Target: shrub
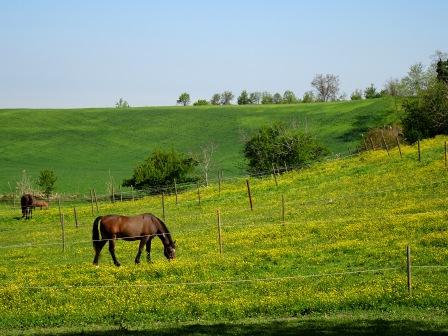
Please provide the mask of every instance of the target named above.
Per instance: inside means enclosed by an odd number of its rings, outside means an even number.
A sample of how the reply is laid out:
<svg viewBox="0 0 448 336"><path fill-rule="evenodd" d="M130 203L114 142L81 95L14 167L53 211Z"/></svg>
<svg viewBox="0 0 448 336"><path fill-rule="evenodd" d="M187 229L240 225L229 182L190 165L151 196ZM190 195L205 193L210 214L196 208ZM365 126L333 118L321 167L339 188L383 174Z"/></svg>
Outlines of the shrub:
<svg viewBox="0 0 448 336"><path fill-rule="evenodd" d="M194 105L192 106L203 106L211 104L206 100L204 99L200 99L198 100L192 104Z"/></svg>
<svg viewBox="0 0 448 336"><path fill-rule="evenodd" d="M40 170L39 178L38 176L37 184L41 187L43 192L47 198L51 195L55 188L54 185L57 179L56 175L55 175L54 171L46 169L41 171Z"/></svg>
<svg viewBox="0 0 448 336"><path fill-rule="evenodd" d="M448 134L448 85L439 79L431 83L427 89L420 92L417 98L411 98L404 102L403 106L405 113L402 121L404 137L408 142L413 143L420 139L432 137L441 134Z"/></svg>
<svg viewBox="0 0 448 336"><path fill-rule="evenodd" d="M284 123L277 123L271 126L258 129L255 135L246 142L244 149L244 154L248 162L248 172L253 175L265 172L271 171L273 165L282 167L285 165L297 167L305 165L319 158L328 153L327 149L317 142L310 134L302 132L293 126L289 126Z"/></svg>
<svg viewBox="0 0 448 336"><path fill-rule="evenodd" d="M158 193L159 187L172 186L175 180L180 183L196 181L198 178L190 176L194 171L195 166L199 163L191 157L174 150L169 151L155 150L149 157L135 167L133 175L130 179L124 180L122 184L124 186L131 186L140 189L152 189L152 192Z"/></svg>
<svg viewBox="0 0 448 336"><path fill-rule="evenodd" d="M402 128L397 125L390 125L383 127L370 129L364 136L364 140L360 147L366 149L372 149L372 141L376 149L380 147L385 148L384 143L385 141L389 149L397 146L397 137L400 141L402 137Z"/></svg>

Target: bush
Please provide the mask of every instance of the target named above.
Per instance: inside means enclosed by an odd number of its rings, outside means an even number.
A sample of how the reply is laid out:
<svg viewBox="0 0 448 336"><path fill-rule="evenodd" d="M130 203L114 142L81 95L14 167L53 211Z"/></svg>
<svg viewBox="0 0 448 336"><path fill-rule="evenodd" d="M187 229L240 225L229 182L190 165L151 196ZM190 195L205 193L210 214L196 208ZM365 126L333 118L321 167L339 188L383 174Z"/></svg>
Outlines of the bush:
<svg viewBox="0 0 448 336"><path fill-rule="evenodd" d="M204 99L200 99L198 100L192 104L194 105L192 106L203 106L211 104L206 100Z"/></svg>
<svg viewBox="0 0 448 336"><path fill-rule="evenodd" d="M380 147L385 148L384 143L385 141L389 149L397 146L397 137L400 141L402 138L402 130L400 126L396 125L391 125L385 127L379 128L375 128L371 129L364 135L364 139L360 146L360 148L368 149L372 149L372 141L376 149Z"/></svg>
<svg viewBox="0 0 448 336"><path fill-rule="evenodd" d="M122 185L139 189L153 189L152 192L157 193L161 187L173 186L175 180L179 183L192 182L197 180L197 178L190 176L194 171L195 166L199 163L191 157L174 150L169 151L155 150L149 157L135 167L133 176L129 179L123 181Z"/></svg>
<svg viewBox="0 0 448 336"><path fill-rule="evenodd" d="M296 167L302 166L314 161L328 153L328 150L316 141L310 134L299 131L296 127L292 127L282 123L277 123L272 126L259 128L253 137L246 142L244 149L244 154L248 162L248 172L253 175L265 172L271 171L273 165L283 167L284 165Z"/></svg>
<svg viewBox="0 0 448 336"><path fill-rule="evenodd" d="M55 175L54 171L46 169L41 171L40 170L39 178L38 176L37 184L41 187L43 192L47 198L51 195L55 188L54 185L57 179L56 175Z"/></svg>
<svg viewBox="0 0 448 336"><path fill-rule="evenodd" d="M448 85L441 80L435 80L427 89L420 92L417 98L411 98L404 102L403 106L405 113L402 121L404 137L408 142L413 143L420 139L432 137L441 134L448 134Z"/></svg>

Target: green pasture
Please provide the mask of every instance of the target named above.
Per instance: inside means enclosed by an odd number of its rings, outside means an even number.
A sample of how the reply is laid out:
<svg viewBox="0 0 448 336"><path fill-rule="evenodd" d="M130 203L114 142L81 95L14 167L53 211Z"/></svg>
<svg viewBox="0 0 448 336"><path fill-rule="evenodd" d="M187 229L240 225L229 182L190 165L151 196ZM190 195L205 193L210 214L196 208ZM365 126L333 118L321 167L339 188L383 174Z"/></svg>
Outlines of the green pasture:
<svg viewBox="0 0 448 336"><path fill-rule="evenodd" d="M422 142L422 157L418 162L417 146L403 146L403 159L395 148L388 154L384 151L373 151L318 163L309 168L277 176L278 187L273 177L249 179L253 201L253 211L249 207L245 178L226 178L219 191L217 183L200 189L201 202L195 189L178 194L178 205L173 194L164 198L166 223L177 243L177 258L170 262L163 258L161 242L156 238L153 243L152 263L133 264L138 242L118 241L116 253L123 266L114 267L106 246L98 267L92 266L93 254L91 239L92 223L98 212L86 201L63 199L61 205L64 221L65 250L63 250L61 224L57 203L52 203L49 210L35 210L32 220L19 220L20 210L10 202L0 204L0 334L41 334L116 335L131 333L139 336L149 332L164 335L172 334L321 335L350 335L369 334L432 335L448 333L448 229L446 212L448 179L444 158L444 136ZM162 201L160 195L133 200L99 203L99 214L135 214L151 212L162 218ZM411 247L412 273L412 293L407 292L406 245ZM223 254L218 253L218 209L221 217ZM73 207L77 208L79 227L74 224ZM239 108L219 110L232 115ZM106 110L118 114L135 112Z"/></svg>
<svg viewBox="0 0 448 336"><path fill-rule="evenodd" d="M212 161L211 176L216 178L216 172L222 169L227 177L246 175L242 151L244 139L260 126L270 124L276 121L294 122L311 132L334 153L347 152L349 148L353 149L359 144L360 134L370 128L398 121L395 102L392 97L352 102L321 103L288 105L203 106L195 107L146 107L125 109L107 108L83 109L0 109L0 156L1 160L0 179L0 194L12 192L24 169L35 180L42 169L53 169L58 177L56 188L58 192L72 193L85 192L91 188L104 192L111 176L119 186L122 180L131 176L133 167L144 159L156 148L175 149L185 152L200 153L200 148L213 142L217 147Z"/></svg>

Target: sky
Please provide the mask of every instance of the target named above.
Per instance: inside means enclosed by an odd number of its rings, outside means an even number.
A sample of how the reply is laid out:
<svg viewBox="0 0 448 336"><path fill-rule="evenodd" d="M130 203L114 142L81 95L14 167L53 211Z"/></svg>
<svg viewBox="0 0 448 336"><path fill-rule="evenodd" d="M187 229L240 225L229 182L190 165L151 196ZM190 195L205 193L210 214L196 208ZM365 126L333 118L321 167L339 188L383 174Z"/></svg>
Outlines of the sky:
<svg viewBox="0 0 448 336"><path fill-rule="evenodd" d="M210 99L213 94L231 90L237 97L242 90L280 92L291 89L298 97L312 88L310 83L315 75L330 73L339 76L342 91L348 95L356 89L364 89L372 83L380 89L388 79L403 77L411 65L419 62L428 65L435 50L448 51L448 0L407 1L352 1L234 0L219 1L179 0L152 1L48 0L0 0L0 108L28 107L33 108L112 107L121 96L132 106L174 105L181 92L188 92L193 100Z"/></svg>

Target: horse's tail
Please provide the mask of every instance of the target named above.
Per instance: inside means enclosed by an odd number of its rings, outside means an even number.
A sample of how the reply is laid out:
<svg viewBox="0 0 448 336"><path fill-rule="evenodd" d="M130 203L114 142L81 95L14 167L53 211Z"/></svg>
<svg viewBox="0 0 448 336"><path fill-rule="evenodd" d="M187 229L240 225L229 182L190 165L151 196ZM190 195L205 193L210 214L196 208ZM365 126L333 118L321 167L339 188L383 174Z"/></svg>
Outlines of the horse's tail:
<svg viewBox="0 0 448 336"><path fill-rule="evenodd" d="M98 225L102 218L102 216L98 216L94 221L93 223L92 232L92 238L93 246L95 247L100 239L99 231L98 226Z"/></svg>

